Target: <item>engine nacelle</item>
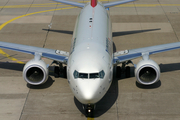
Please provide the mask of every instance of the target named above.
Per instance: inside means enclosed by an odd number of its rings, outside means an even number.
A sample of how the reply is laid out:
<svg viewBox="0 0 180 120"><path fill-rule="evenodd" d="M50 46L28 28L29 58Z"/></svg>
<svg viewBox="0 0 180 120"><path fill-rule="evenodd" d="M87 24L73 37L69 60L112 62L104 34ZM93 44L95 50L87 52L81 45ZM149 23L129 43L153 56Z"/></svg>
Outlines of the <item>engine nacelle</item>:
<svg viewBox="0 0 180 120"><path fill-rule="evenodd" d="M42 60L41 59L39 60L33 59L28 62L26 64L23 69L23 74L24 80L28 83L32 85L38 85L42 84L46 82L48 77L49 71L48 71L46 63Z"/></svg>
<svg viewBox="0 0 180 120"><path fill-rule="evenodd" d="M137 65L135 69L135 75L138 83L145 85L150 85L155 83L159 80L160 74L160 69L157 63L150 59L146 60L141 60Z"/></svg>

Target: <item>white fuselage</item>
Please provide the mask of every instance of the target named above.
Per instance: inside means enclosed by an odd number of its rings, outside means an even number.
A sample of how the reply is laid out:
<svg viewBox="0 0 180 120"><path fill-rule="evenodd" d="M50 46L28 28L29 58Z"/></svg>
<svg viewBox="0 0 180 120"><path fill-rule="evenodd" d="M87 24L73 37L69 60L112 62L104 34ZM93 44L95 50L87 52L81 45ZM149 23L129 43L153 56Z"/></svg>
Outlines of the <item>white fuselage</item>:
<svg viewBox="0 0 180 120"><path fill-rule="evenodd" d="M71 89L75 96L81 103L86 104L94 104L98 102L106 93L110 86L112 81L113 71L113 44L112 39L111 22L108 14L104 6L99 3L93 8L89 3L84 7L81 12L77 18L76 24L73 35L71 49L69 59L68 58L67 71L68 81Z"/></svg>

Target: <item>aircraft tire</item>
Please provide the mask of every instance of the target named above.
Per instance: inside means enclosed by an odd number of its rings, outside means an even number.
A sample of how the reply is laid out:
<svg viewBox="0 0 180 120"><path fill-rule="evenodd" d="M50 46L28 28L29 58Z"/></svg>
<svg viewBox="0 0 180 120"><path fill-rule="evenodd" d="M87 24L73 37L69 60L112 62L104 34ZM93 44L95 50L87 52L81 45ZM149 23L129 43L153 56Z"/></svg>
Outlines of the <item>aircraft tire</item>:
<svg viewBox="0 0 180 120"><path fill-rule="evenodd" d="M130 67L128 65L125 70L125 77L128 78L130 77Z"/></svg>
<svg viewBox="0 0 180 120"><path fill-rule="evenodd" d="M54 69L54 75L55 77L59 77L60 73L60 70L58 66L55 66Z"/></svg>
<svg viewBox="0 0 180 120"><path fill-rule="evenodd" d="M86 117L94 117L94 115L95 105L83 105L83 109L85 110Z"/></svg>
<svg viewBox="0 0 180 120"><path fill-rule="evenodd" d="M121 78L121 67L119 66L117 66L116 71L116 78Z"/></svg>
<svg viewBox="0 0 180 120"><path fill-rule="evenodd" d="M67 78L67 66L64 66L63 72L64 76L64 78Z"/></svg>

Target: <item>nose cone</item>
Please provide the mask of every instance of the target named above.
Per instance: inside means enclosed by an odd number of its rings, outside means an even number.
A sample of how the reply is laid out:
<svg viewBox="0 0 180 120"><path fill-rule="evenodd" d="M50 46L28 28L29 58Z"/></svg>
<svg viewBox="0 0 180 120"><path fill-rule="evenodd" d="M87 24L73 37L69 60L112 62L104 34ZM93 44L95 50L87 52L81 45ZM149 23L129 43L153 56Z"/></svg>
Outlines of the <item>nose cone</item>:
<svg viewBox="0 0 180 120"><path fill-rule="evenodd" d="M83 80L79 83L78 87L79 85L79 95L77 99L82 103L85 104L91 104L89 103L93 104L98 102L101 98L101 96L99 94L99 83L98 85L99 81L98 83L99 80Z"/></svg>
<svg viewBox="0 0 180 120"><path fill-rule="evenodd" d="M96 98L96 93L95 92L90 90L89 88L89 90L85 89L87 90L82 90L81 93L82 101L83 99L84 103L90 103L94 102L95 96Z"/></svg>

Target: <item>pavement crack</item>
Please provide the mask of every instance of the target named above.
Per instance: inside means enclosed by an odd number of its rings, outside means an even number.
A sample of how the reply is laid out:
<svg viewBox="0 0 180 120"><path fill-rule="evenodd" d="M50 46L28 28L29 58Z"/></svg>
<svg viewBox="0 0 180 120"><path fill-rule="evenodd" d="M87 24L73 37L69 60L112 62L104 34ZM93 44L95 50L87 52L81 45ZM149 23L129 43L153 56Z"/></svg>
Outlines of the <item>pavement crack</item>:
<svg viewBox="0 0 180 120"><path fill-rule="evenodd" d="M26 97L22 110L22 111L20 115L19 120L21 120L23 113L23 112L25 108L25 106L27 102L30 91L30 88L29 90Z"/></svg>
<svg viewBox="0 0 180 120"><path fill-rule="evenodd" d="M164 9L161 4L159 0L158 1L159 3L161 8L162 8L163 11L165 15L168 20L168 21L172 27L173 30L178 42L180 42L180 41L174 27L173 26L173 25L170 20Z"/></svg>
<svg viewBox="0 0 180 120"><path fill-rule="evenodd" d="M118 112L119 114L118 107L118 98L116 101L116 105L117 113L116 111L117 115L117 120L119 120L119 116Z"/></svg>
<svg viewBox="0 0 180 120"><path fill-rule="evenodd" d="M4 5L2 9L0 9L0 13L4 8L4 7L8 4L10 0L8 0L5 5Z"/></svg>
<svg viewBox="0 0 180 120"><path fill-rule="evenodd" d="M48 30L46 34L45 40L43 45L43 49L45 47L48 35L50 30L52 26L52 22L54 17L55 12L58 6L58 3L57 3L54 11L52 17L50 24L48 26Z"/></svg>
<svg viewBox="0 0 180 120"><path fill-rule="evenodd" d="M34 0L33 0L26 13L27 14L31 7L34 2Z"/></svg>

